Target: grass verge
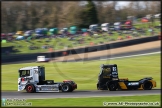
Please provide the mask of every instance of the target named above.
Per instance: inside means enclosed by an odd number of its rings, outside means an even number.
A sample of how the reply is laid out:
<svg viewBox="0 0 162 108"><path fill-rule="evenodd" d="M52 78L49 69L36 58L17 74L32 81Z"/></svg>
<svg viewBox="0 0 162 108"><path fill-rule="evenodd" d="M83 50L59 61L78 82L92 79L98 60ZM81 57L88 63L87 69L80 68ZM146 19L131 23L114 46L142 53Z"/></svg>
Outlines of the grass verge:
<svg viewBox="0 0 162 108"><path fill-rule="evenodd" d="M27 100L27 102L31 102L32 104L32 106L97 106L95 107L100 106L111 106L109 107L115 106L113 107L117 106L117 104L124 107L128 106L129 107L138 105L139 106L143 106L139 104L138 104L139 103L145 102L146 103L145 106L145 108L147 103L148 104L147 106L160 106L161 101L160 98L162 96L158 95L146 95L144 96L128 96L112 97L99 97L83 98L65 98L49 99L31 99ZM139 102L137 103L135 104L131 104L131 102ZM111 103L112 102L114 103Z"/></svg>
<svg viewBox="0 0 162 108"><path fill-rule="evenodd" d="M54 80L56 82L61 82L66 79L73 80L78 84L78 90L96 90L96 84L98 76L100 69L100 65L103 64L117 64L118 66L119 78L129 78L129 80L138 80L144 77L153 77L157 82L157 88L161 88L160 85L161 85L160 78L160 54L154 54L156 55L152 55L129 58L118 59L114 60L100 61L95 61L66 63L59 62L41 63L27 63L19 64L1 65L2 69L1 73L2 79L2 90L17 90L17 89L18 69L23 67L30 66L44 65L46 69L46 79L50 80Z"/></svg>

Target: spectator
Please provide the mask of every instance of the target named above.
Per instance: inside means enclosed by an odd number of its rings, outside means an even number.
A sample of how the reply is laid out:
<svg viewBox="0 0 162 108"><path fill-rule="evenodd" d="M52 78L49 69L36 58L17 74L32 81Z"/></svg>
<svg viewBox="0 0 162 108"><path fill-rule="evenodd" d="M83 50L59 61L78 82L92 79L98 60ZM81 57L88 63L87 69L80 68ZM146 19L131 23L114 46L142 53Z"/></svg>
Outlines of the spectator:
<svg viewBox="0 0 162 108"><path fill-rule="evenodd" d="M123 39L120 35L117 39L118 40L122 40Z"/></svg>
<svg viewBox="0 0 162 108"><path fill-rule="evenodd" d="M126 36L127 40L128 39L132 38L132 36Z"/></svg>
<svg viewBox="0 0 162 108"><path fill-rule="evenodd" d="M45 46L43 44L42 49L45 49Z"/></svg>
<svg viewBox="0 0 162 108"><path fill-rule="evenodd" d="M49 52L53 52L53 49L51 48L49 48Z"/></svg>
<svg viewBox="0 0 162 108"><path fill-rule="evenodd" d="M95 44L92 42L90 42L90 45L93 46Z"/></svg>
<svg viewBox="0 0 162 108"><path fill-rule="evenodd" d="M66 56L67 54L66 50L65 52L64 50L63 55Z"/></svg>

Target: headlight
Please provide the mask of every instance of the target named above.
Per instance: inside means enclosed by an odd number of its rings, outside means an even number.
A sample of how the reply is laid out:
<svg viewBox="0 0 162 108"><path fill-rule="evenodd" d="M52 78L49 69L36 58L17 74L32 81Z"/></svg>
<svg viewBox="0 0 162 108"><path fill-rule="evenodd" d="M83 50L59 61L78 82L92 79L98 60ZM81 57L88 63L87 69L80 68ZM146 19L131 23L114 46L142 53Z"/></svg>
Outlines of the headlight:
<svg viewBox="0 0 162 108"><path fill-rule="evenodd" d="M21 79L20 77L18 80L18 85L20 83Z"/></svg>

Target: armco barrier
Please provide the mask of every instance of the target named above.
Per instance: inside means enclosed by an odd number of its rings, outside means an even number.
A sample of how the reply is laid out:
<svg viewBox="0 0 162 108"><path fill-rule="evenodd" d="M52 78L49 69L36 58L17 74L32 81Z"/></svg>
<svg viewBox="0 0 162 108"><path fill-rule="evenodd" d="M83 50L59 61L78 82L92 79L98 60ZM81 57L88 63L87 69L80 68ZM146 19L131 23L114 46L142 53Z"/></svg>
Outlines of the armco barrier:
<svg viewBox="0 0 162 108"><path fill-rule="evenodd" d="M66 49L67 55L72 54L78 54L92 52L104 50L108 49L112 49L122 47L133 45L139 44L142 43L150 42L159 40L159 36L152 36L150 37L146 37L134 39L122 41L111 43L106 44L102 45L94 46L87 47L75 49L71 49L67 50ZM22 54L12 56L4 57L6 58L1 57L1 62L3 63L20 61L32 60L36 60L37 56L43 55L47 57L52 57L52 58L64 56L63 53L66 50L62 51L64 50L56 52L48 53L42 53L28 54L24 54L20 55Z"/></svg>

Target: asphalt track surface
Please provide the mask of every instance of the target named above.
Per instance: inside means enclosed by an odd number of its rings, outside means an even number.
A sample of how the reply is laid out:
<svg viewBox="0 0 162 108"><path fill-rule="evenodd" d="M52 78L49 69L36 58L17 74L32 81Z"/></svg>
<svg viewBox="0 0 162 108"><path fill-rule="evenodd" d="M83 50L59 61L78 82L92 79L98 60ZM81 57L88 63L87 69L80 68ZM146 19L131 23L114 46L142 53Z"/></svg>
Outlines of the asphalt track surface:
<svg viewBox="0 0 162 108"><path fill-rule="evenodd" d="M1 94L2 98L17 98L34 99L38 99L43 98L41 99L50 98L73 98L90 97L105 97L112 96L110 97L119 96L126 96L143 95L148 95L161 94L161 89L154 89L152 90L140 90L124 91L99 91L95 90L91 91L81 91L77 90L73 92L69 93L28 93L24 92L8 91L2 91ZM159 48L152 49L140 51L130 52L132 53L126 53L114 55L111 56L111 58L116 57L127 56L139 54L143 54L148 53L161 51L161 50L160 46ZM94 60L105 59L109 57L107 56L103 57L99 57L86 59L89 60ZM19 63L29 63L34 61L36 60L31 60L33 61L28 61L16 62ZM77 60L73 61L66 61L68 62L72 62L81 61L83 60Z"/></svg>
<svg viewBox="0 0 162 108"><path fill-rule="evenodd" d="M77 90L73 92L65 93L60 92L58 93L54 92L56 93L34 93L18 92L2 92L1 94L2 98L9 98L14 99L12 98L17 98L22 99L20 98L31 99L37 99L54 98L73 98L90 97L107 97L122 96L126 96L143 95L156 95L161 93L161 90L157 89L152 89L154 90L140 90L124 91L96 91L98 90L94 91L77 91Z"/></svg>
<svg viewBox="0 0 162 108"><path fill-rule="evenodd" d="M158 48L144 50L138 51L128 52L117 54L107 56L95 57L92 58L88 57L90 58L78 59L72 60L62 61L65 62L77 62L86 61L99 60L104 59L117 57L128 56L132 55L143 54L148 53L161 51L161 47L156 47ZM35 60L21 61L15 62L1 63L3 65L12 64L27 63L36 62L36 58Z"/></svg>
<svg viewBox="0 0 162 108"><path fill-rule="evenodd" d="M138 51L128 52L117 54L111 55L111 51L110 53L109 51L110 55L98 57L94 57L82 59L78 59L72 60L62 61L65 62L78 62L85 61L100 60L107 59L108 60L112 58L120 57L127 56L136 55L140 54L144 54L148 53L157 52L161 51L161 49L159 46L158 48L150 49L142 50Z"/></svg>

